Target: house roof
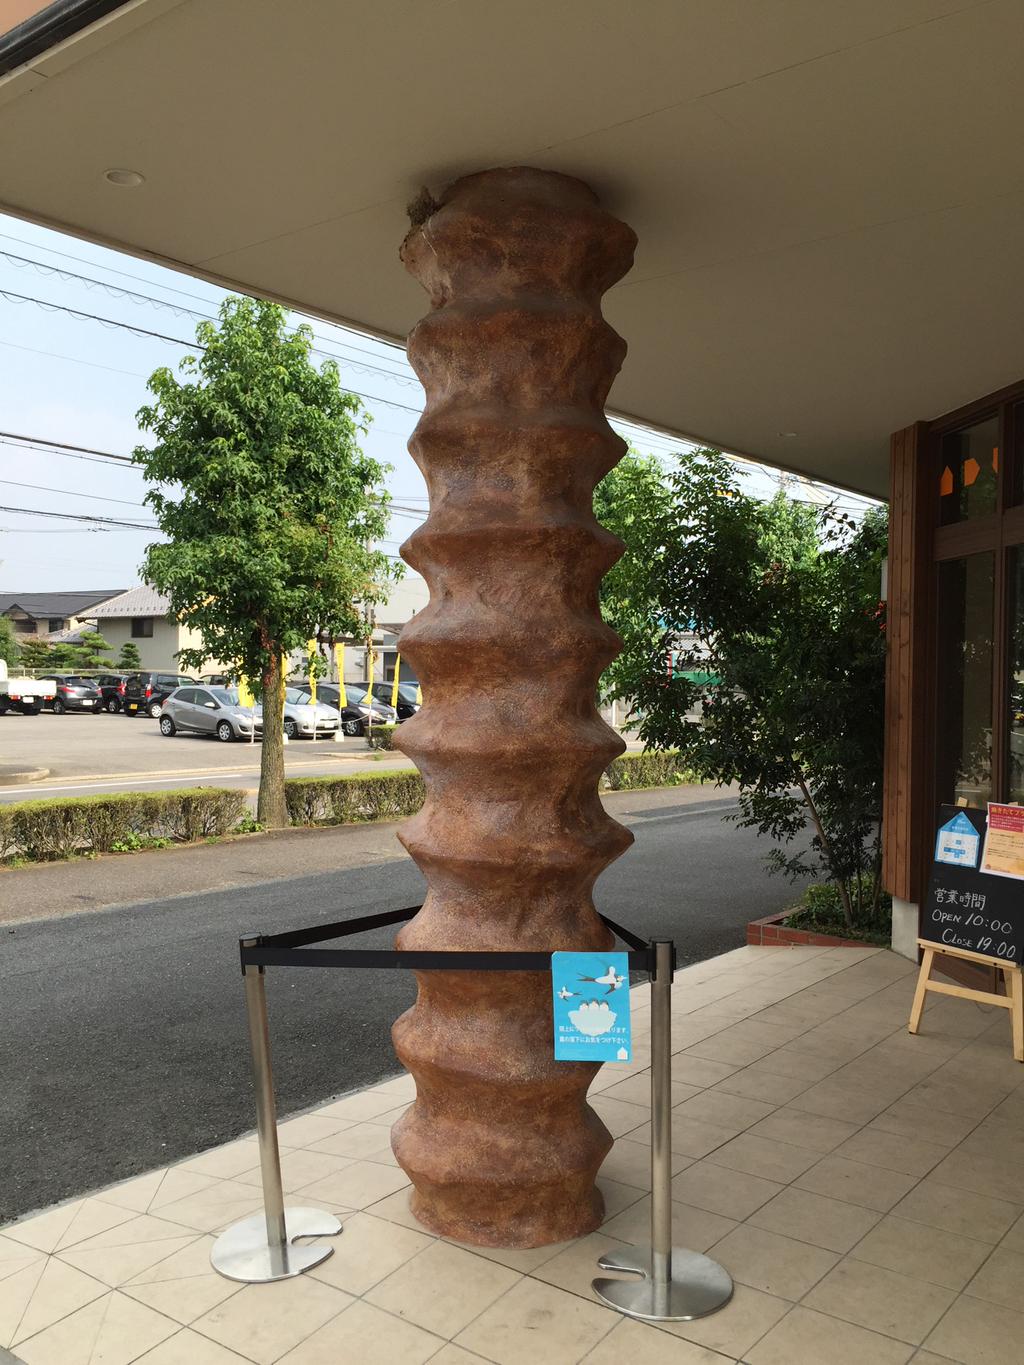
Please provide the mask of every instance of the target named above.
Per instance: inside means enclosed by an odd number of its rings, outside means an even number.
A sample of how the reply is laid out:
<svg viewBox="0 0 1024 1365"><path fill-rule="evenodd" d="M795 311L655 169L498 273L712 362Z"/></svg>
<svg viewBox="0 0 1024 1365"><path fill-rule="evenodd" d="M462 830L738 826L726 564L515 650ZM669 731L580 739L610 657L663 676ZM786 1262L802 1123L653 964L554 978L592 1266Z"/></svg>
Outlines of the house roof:
<svg viewBox="0 0 1024 1365"><path fill-rule="evenodd" d="M271 0L134 0L44 50L13 38L0 88L0 182L7 211L388 337L401 339L429 304L397 259L410 199L461 174L497 165L531 164L583 177L640 236L635 267L605 298L605 315L630 346L608 406L611 410L775 464L879 495L887 490L888 433L1019 379L1021 359L1024 85L1019 72L1024 16L1019 0L886 0L707 3L703 0L583 0L377 5L310 0L298 7ZM132 189L106 179L107 170L133 170L145 178ZM252 90L269 86L275 98L254 101Z"/></svg>
<svg viewBox="0 0 1024 1365"><path fill-rule="evenodd" d="M88 591L41 593L29 593L16 592L0 594L0 614L5 614L14 609L18 609L33 619L56 618L66 618L80 615L87 609L124 591L120 589Z"/></svg>
<svg viewBox="0 0 1024 1365"><path fill-rule="evenodd" d="M99 603L91 614L98 619L154 616L159 617L168 615L170 608L169 600L150 586L143 585L122 592L106 601Z"/></svg>

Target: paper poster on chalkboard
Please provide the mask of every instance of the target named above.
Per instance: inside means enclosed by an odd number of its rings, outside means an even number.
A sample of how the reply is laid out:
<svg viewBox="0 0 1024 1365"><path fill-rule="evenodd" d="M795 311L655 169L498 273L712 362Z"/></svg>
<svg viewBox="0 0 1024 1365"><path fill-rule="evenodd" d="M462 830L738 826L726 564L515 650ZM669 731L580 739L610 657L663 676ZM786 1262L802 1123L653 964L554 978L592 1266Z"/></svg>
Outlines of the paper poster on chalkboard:
<svg viewBox="0 0 1024 1365"><path fill-rule="evenodd" d="M1020 963L1024 958L1024 882L993 870L987 872L978 852L986 846L989 819L985 810L944 805L940 809L936 829L935 849L927 897L922 914L921 937L937 945L958 948L995 958Z"/></svg>

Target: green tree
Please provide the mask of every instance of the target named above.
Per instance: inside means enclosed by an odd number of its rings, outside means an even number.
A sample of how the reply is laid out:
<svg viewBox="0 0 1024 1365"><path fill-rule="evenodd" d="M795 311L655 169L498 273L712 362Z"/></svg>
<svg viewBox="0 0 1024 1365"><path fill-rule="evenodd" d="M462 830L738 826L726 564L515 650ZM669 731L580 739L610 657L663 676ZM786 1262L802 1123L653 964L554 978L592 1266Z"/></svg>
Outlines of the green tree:
<svg viewBox="0 0 1024 1365"><path fill-rule="evenodd" d="M117 670L128 673L138 670L142 665L141 655L136 645L131 641L126 641L121 647L117 660Z"/></svg>
<svg viewBox="0 0 1024 1365"><path fill-rule="evenodd" d="M21 654L21 650L10 618L0 615L0 658L11 668L18 664Z"/></svg>
<svg viewBox="0 0 1024 1365"><path fill-rule="evenodd" d="M387 499L380 487L385 467L363 454L357 442L369 423L358 398L341 390L336 362L327 360L318 370L310 360L311 331L303 325L289 334L283 309L266 301L232 296L221 304L219 324L201 322L197 329L199 356L183 359L180 379L165 367L154 372L148 385L156 400L138 411L139 427L156 437L153 449L137 448L134 459L153 486L145 496L168 543L149 545L143 565L146 579L170 599L172 613L199 633L203 646L180 651L180 667L200 669L209 657L234 665L255 683L263 699L264 723L257 819L267 827L286 824L283 736L280 721L285 687L282 658L312 639L362 635L368 607L384 599L397 570L384 553L369 548L387 530Z"/></svg>
<svg viewBox="0 0 1024 1365"><path fill-rule="evenodd" d="M111 646L98 630L86 630L81 632L78 640L65 647L67 652L67 667L88 670L95 670L110 666L109 654Z"/></svg>
<svg viewBox="0 0 1024 1365"><path fill-rule="evenodd" d="M53 656L53 650L49 642L41 639L30 637L21 642L21 667L30 675L45 675L46 670L52 670L58 666Z"/></svg>
<svg viewBox="0 0 1024 1365"><path fill-rule="evenodd" d="M616 694L633 699L642 738L654 748L680 748L687 764L708 779L740 786L740 822L775 840L768 865L790 877L821 876L836 886L847 924L875 912L880 894L880 831L884 689L884 606L879 602L880 566L886 543L886 512L870 512L857 527L845 516L795 503L783 491L767 503L743 492L733 464L716 451L700 450L680 457L667 482L670 495L635 532L638 620L622 619L626 645L613 682ZM673 675L666 669L670 649L676 651Z"/></svg>
<svg viewBox="0 0 1024 1365"><path fill-rule="evenodd" d="M628 672L630 656L652 651L662 634L657 598L651 595L656 585L647 572L647 559L651 551L650 536L671 514L671 495L660 461L652 456L644 456L631 449L595 488L594 511L600 523L624 543L622 558L607 572L599 587L602 616L619 632L627 653L612 663L602 676L601 685L605 699L621 695L616 686Z"/></svg>

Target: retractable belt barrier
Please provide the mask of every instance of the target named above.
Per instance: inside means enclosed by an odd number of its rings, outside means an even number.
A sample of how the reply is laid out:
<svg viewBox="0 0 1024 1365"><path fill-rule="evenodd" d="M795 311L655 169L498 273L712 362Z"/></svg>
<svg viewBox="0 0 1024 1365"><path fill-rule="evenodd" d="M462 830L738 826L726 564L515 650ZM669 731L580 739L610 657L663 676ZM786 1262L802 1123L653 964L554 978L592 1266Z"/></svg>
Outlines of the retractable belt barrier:
<svg viewBox="0 0 1024 1365"><path fill-rule="evenodd" d="M290 967L467 971L551 971L551 952L345 949L310 946L409 921L422 908L418 906L270 935L252 932L238 940L253 1066L264 1212L234 1224L219 1236L210 1254L213 1267L227 1278L254 1284L294 1277L322 1262L334 1251L330 1245L297 1245L298 1239L338 1235L343 1227L335 1216L319 1209L284 1207L264 976L268 966ZM710 1258L672 1245L671 1156L671 987L677 959L672 941L646 942L602 914L603 924L628 946L629 971L647 972L652 986L652 1190L651 1245L606 1254L598 1260L599 1268L633 1278L593 1280L594 1293L610 1306L632 1317L655 1321L693 1319L715 1311L730 1300L734 1288L729 1274Z"/></svg>

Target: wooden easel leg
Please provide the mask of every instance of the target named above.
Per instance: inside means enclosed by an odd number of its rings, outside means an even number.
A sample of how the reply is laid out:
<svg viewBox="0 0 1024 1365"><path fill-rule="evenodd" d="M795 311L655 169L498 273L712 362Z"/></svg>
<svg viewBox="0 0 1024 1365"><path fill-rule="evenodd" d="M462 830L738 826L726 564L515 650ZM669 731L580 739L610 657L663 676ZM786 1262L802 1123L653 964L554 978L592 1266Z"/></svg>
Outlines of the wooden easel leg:
<svg viewBox="0 0 1024 1365"><path fill-rule="evenodd" d="M909 1022L908 1029L911 1034L917 1034L925 1002L928 982L934 957L934 949L925 948L923 954Z"/></svg>
<svg viewBox="0 0 1024 1365"><path fill-rule="evenodd" d="M1012 1001L1011 1010L1013 1053L1017 1062L1024 1062L1024 978L1020 969L1015 967L1006 973L1008 990Z"/></svg>

